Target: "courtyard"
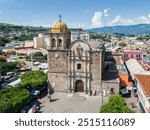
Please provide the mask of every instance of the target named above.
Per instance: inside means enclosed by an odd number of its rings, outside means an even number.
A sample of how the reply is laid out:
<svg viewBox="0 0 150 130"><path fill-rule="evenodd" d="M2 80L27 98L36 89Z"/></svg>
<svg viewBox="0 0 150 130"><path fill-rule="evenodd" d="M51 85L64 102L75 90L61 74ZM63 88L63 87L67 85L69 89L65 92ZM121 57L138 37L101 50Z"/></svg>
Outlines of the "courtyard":
<svg viewBox="0 0 150 130"><path fill-rule="evenodd" d="M101 96L103 95L93 96L86 96L82 93L68 94L67 93L55 92L51 97L51 102L49 102L49 98L48 98L46 93L43 93L39 99L37 101L38 103L41 107L40 112L43 113L99 113L100 109L100 108L108 99L108 97ZM127 98L125 98L127 105L130 108L136 113L140 113L140 109L137 102L137 98L133 97ZM134 107L132 107L133 105L134 103Z"/></svg>
<svg viewBox="0 0 150 130"><path fill-rule="evenodd" d="M51 97L51 102L49 102L49 100L47 96L43 96L40 100L39 98L38 101L41 107L41 112L46 113L99 113L100 107L102 103L102 99L101 96L85 96L81 93L77 93L73 95L72 94L62 93L55 92Z"/></svg>

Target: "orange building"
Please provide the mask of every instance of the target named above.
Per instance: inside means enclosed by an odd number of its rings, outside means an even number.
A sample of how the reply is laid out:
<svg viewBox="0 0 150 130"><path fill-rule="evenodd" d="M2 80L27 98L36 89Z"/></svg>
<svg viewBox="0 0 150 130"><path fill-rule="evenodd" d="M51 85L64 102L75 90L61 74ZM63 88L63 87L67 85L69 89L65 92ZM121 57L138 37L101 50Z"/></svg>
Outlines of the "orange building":
<svg viewBox="0 0 150 130"><path fill-rule="evenodd" d="M121 74L119 75L120 83L120 87L132 87L133 86L132 82L129 82L129 78L128 74Z"/></svg>

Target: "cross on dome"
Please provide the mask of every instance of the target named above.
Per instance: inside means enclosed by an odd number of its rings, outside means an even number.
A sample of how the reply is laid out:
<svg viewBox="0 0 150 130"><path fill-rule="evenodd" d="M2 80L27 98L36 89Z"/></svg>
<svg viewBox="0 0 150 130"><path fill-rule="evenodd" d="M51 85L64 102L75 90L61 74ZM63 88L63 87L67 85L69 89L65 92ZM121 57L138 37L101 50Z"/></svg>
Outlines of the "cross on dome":
<svg viewBox="0 0 150 130"><path fill-rule="evenodd" d="M62 15L60 13L59 16L58 15L59 18L60 23L61 21Z"/></svg>

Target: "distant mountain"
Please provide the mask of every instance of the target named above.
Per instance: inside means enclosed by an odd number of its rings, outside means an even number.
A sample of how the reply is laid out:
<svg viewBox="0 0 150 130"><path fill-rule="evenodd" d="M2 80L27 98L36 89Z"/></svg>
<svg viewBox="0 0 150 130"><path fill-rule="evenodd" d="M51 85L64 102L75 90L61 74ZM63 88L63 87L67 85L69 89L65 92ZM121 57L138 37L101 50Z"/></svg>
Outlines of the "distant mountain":
<svg viewBox="0 0 150 130"><path fill-rule="evenodd" d="M0 26L9 26L7 27L11 26L9 27L16 26L14 24L4 23L0 23Z"/></svg>
<svg viewBox="0 0 150 130"><path fill-rule="evenodd" d="M150 24L138 24L140 25L136 25L122 26L114 26L106 27L94 28L86 30L86 31L93 32L98 32L111 33L115 33L128 35L132 35L145 34L150 34Z"/></svg>
<svg viewBox="0 0 150 130"><path fill-rule="evenodd" d="M48 28L42 27L27 26L17 25L6 23L0 23L0 36L4 36L3 37L7 36L7 37L25 34L25 35L29 35L36 34L36 35L40 33L46 33L48 32Z"/></svg>

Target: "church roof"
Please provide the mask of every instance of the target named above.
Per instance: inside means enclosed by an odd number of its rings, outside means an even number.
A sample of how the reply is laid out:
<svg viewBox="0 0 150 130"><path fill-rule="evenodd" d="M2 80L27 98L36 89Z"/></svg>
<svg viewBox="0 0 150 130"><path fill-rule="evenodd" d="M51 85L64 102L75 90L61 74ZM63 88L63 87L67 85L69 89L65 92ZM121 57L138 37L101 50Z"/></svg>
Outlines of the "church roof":
<svg viewBox="0 0 150 130"><path fill-rule="evenodd" d="M69 32L69 30L67 26L64 22L60 21L58 21L51 30L51 33L65 33Z"/></svg>

